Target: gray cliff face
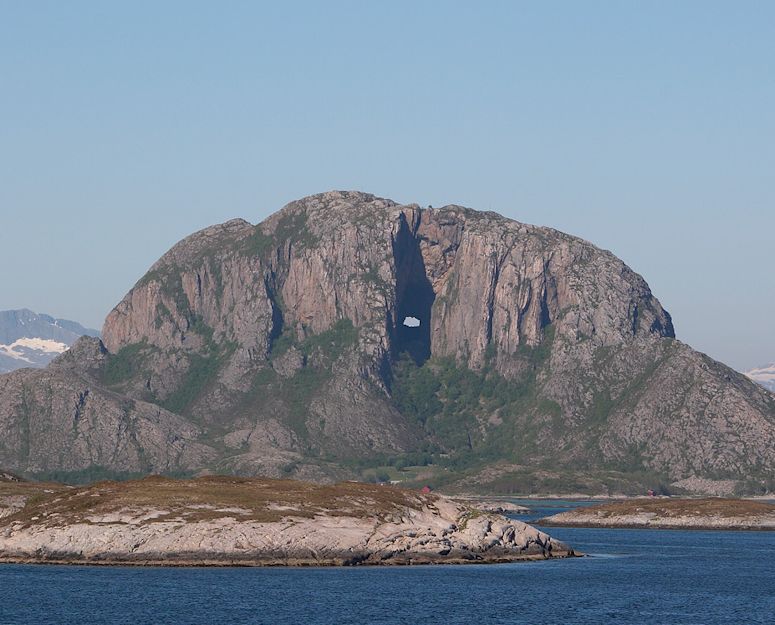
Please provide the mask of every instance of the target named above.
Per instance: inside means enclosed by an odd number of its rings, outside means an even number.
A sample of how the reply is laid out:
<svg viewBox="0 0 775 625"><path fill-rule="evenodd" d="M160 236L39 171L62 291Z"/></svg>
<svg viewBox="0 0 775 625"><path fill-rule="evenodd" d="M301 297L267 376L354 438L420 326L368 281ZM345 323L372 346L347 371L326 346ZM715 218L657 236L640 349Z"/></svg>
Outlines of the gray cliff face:
<svg viewBox="0 0 775 625"><path fill-rule="evenodd" d="M421 320L420 338L434 355L452 355L475 368L483 365L488 344L507 359L522 345L535 346L542 342L546 326L553 324L557 333L572 340L591 339L595 345L615 345L641 335L673 336L672 322L642 279L612 255L583 241L549 229L525 225L494 215L454 206L424 210L415 205L403 206L360 193L327 193L292 203L255 228L238 219L191 235L168 252L109 315L103 330L105 344L114 354L123 346L145 340L161 349L199 347L201 337L191 337L192 319L201 320L220 339L235 342L243 360L264 360L274 338L285 330L299 339L328 330L340 319L349 319L359 329L362 341L373 345L377 358L415 338L406 337L401 317L411 314Z"/></svg>
<svg viewBox="0 0 775 625"><path fill-rule="evenodd" d="M288 474L314 480L353 475L353 460L360 465L423 451L455 473L471 474L492 463L589 471L648 472L665 479L704 478L757 479L775 467L775 400L747 379L676 341L671 320L643 279L610 253L563 233L456 206L424 209L354 192L330 192L295 201L257 226L236 219L185 238L164 255L109 314L101 333L108 352L102 357L81 346L83 355L65 354L54 368L58 375L79 376L114 398L129 398L139 406L160 406L165 415L181 415L201 447L202 458L177 465L275 476ZM30 464L9 462L0 454L0 466L29 471ZM419 327L405 326L406 316L419 319Z"/></svg>

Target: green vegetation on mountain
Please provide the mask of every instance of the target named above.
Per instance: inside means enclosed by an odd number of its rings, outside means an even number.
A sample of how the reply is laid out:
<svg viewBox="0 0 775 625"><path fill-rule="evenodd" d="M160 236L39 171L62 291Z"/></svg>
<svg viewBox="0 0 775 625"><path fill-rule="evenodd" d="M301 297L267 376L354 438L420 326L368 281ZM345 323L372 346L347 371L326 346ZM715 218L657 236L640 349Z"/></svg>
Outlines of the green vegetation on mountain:
<svg viewBox="0 0 775 625"><path fill-rule="evenodd" d="M128 344L120 349L117 353L109 356L101 371L101 381L108 386L117 386L147 371L147 361L154 351L158 351L155 347L151 346L145 340L137 343Z"/></svg>
<svg viewBox="0 0 775 625"><path fill-rule="evenodd" d="M485 366L479 372L460 365L452 358L432 358L419 367L409 356L403 356L394 367L393 402L403 414L417 421L441 450L451 457L445 464L457 468L484 465L498 458L516 459L540 445L531 426L537 415L558 418L562 410L557 403L540 396L537 375L546 364L553 339L553 328L549 327L543 343L536 348L523 346L514 357L521 367L522 373L518 379L510 381L493 368L494 349L488 352Z"/></svg>

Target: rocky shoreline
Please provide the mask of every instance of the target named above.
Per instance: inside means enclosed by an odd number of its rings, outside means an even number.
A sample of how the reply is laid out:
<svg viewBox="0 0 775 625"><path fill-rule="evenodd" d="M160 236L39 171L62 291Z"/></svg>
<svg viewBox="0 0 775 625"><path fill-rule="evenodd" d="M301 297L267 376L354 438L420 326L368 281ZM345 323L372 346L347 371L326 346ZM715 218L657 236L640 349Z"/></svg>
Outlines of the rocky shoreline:
<svg viewBox="0 0 775 625"><path fill-rule="evenodd" d="M106 566L124 566L178 568L198 568L277 567L298 568L321 567L374 566L411 566L501 564L520 562L542 561L549 558L558 559L580 557L584 555L571 551L557 553L551 556L541 554L523 555L505 555L501 558L488 555L482 558L456 557L434 557L431 553L426 557L420 555L404 558L393 558L385 560L361 559L344 554L326 559L269 557L232 559L226 558L216 558L187 554L183 557L170 558L167 554L154 558L133 558L83 559L77 554L65 555L61 557L24 557L0 556L0 564L37 565Z"/></svg>
<svg viewBox="0 0 775 625"><path fill-rule="evenodd" d="M63 564L185 566L331 566L496 563L576 556L572 548L528 525L437 495L425 495L388 487L354 483L324 486L292 481L215 477L180 480L154 477L127 482L103 482L85 487L4 483L0 493L0 510L7 513L0 521L0 562Z"/></svg>
<svg viewBox="0 0 775 625"><path fill-rule="evenodd" d="M538 520L536 524L543 526L564 526L598 528L665 529L774 531L775 527L775 503L738 499L711 498L701 499L660 499L638 499L610 502L599 505L579 508Z"/></svg>
<svg viewBox="0 0 775 625"><path fill-rule="evenodd" d="M531 513L530 509L524 506L519 505L505 499L488 497L463 497L457 496L453 498L464 505L469 506L482 512L503 515L509 514L512 515L526 515Z"/></svg>

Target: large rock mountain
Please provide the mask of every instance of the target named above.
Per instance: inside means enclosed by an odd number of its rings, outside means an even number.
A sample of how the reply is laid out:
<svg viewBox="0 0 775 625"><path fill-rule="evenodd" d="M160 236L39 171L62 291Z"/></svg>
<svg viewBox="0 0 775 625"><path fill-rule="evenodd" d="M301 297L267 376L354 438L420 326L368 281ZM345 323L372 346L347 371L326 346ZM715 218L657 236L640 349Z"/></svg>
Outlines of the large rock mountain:
<svg viewBox="0 0 775 625"><path fill-rule="evenodd" d="M40 368L45 366L74 343L81 336L99 336L99 332L86 328L75 322L63 319L57 319L49 315L36 313L27 309L0 311L0 374L26 367Z"/></svg>
<svg viewBox="0 0 775 625"><path fill-rule="evenodd" d="M676 341L670 317L640 277L610 253L564 233L457 206L424 209L354 192L329 192L293 202L257 226L239 219L192 234L165 254L107 316L100 340L84 338L43 372L24 371L0 377L0 466L30 474L69 471L174 472L219 471L325 479L385 472L390 476L497 490L623 488L628 484L731 482L753 490L765 487L775 468L775 397L738 373Z"/></svg>

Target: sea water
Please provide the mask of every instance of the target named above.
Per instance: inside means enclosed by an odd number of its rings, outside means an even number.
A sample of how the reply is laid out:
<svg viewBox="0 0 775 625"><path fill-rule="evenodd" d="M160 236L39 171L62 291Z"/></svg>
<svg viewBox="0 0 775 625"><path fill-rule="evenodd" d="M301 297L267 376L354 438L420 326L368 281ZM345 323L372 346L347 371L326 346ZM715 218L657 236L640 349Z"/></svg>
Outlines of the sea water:
<svg viewBox="0 0 775 625"><path fill-rule="evenodd" d="M775 532L591 529L552 527L546 531L589 555L582 558L495 565L326 568L146 568L32 565L0 565L0 623L18 625L146 624L197 625L265 624L269 625L388 624L488 625L495 624L671 624L722 625L744 623L775 624ZM566 502L527 502L538 507L538 516L568 508Z"/></svg>

